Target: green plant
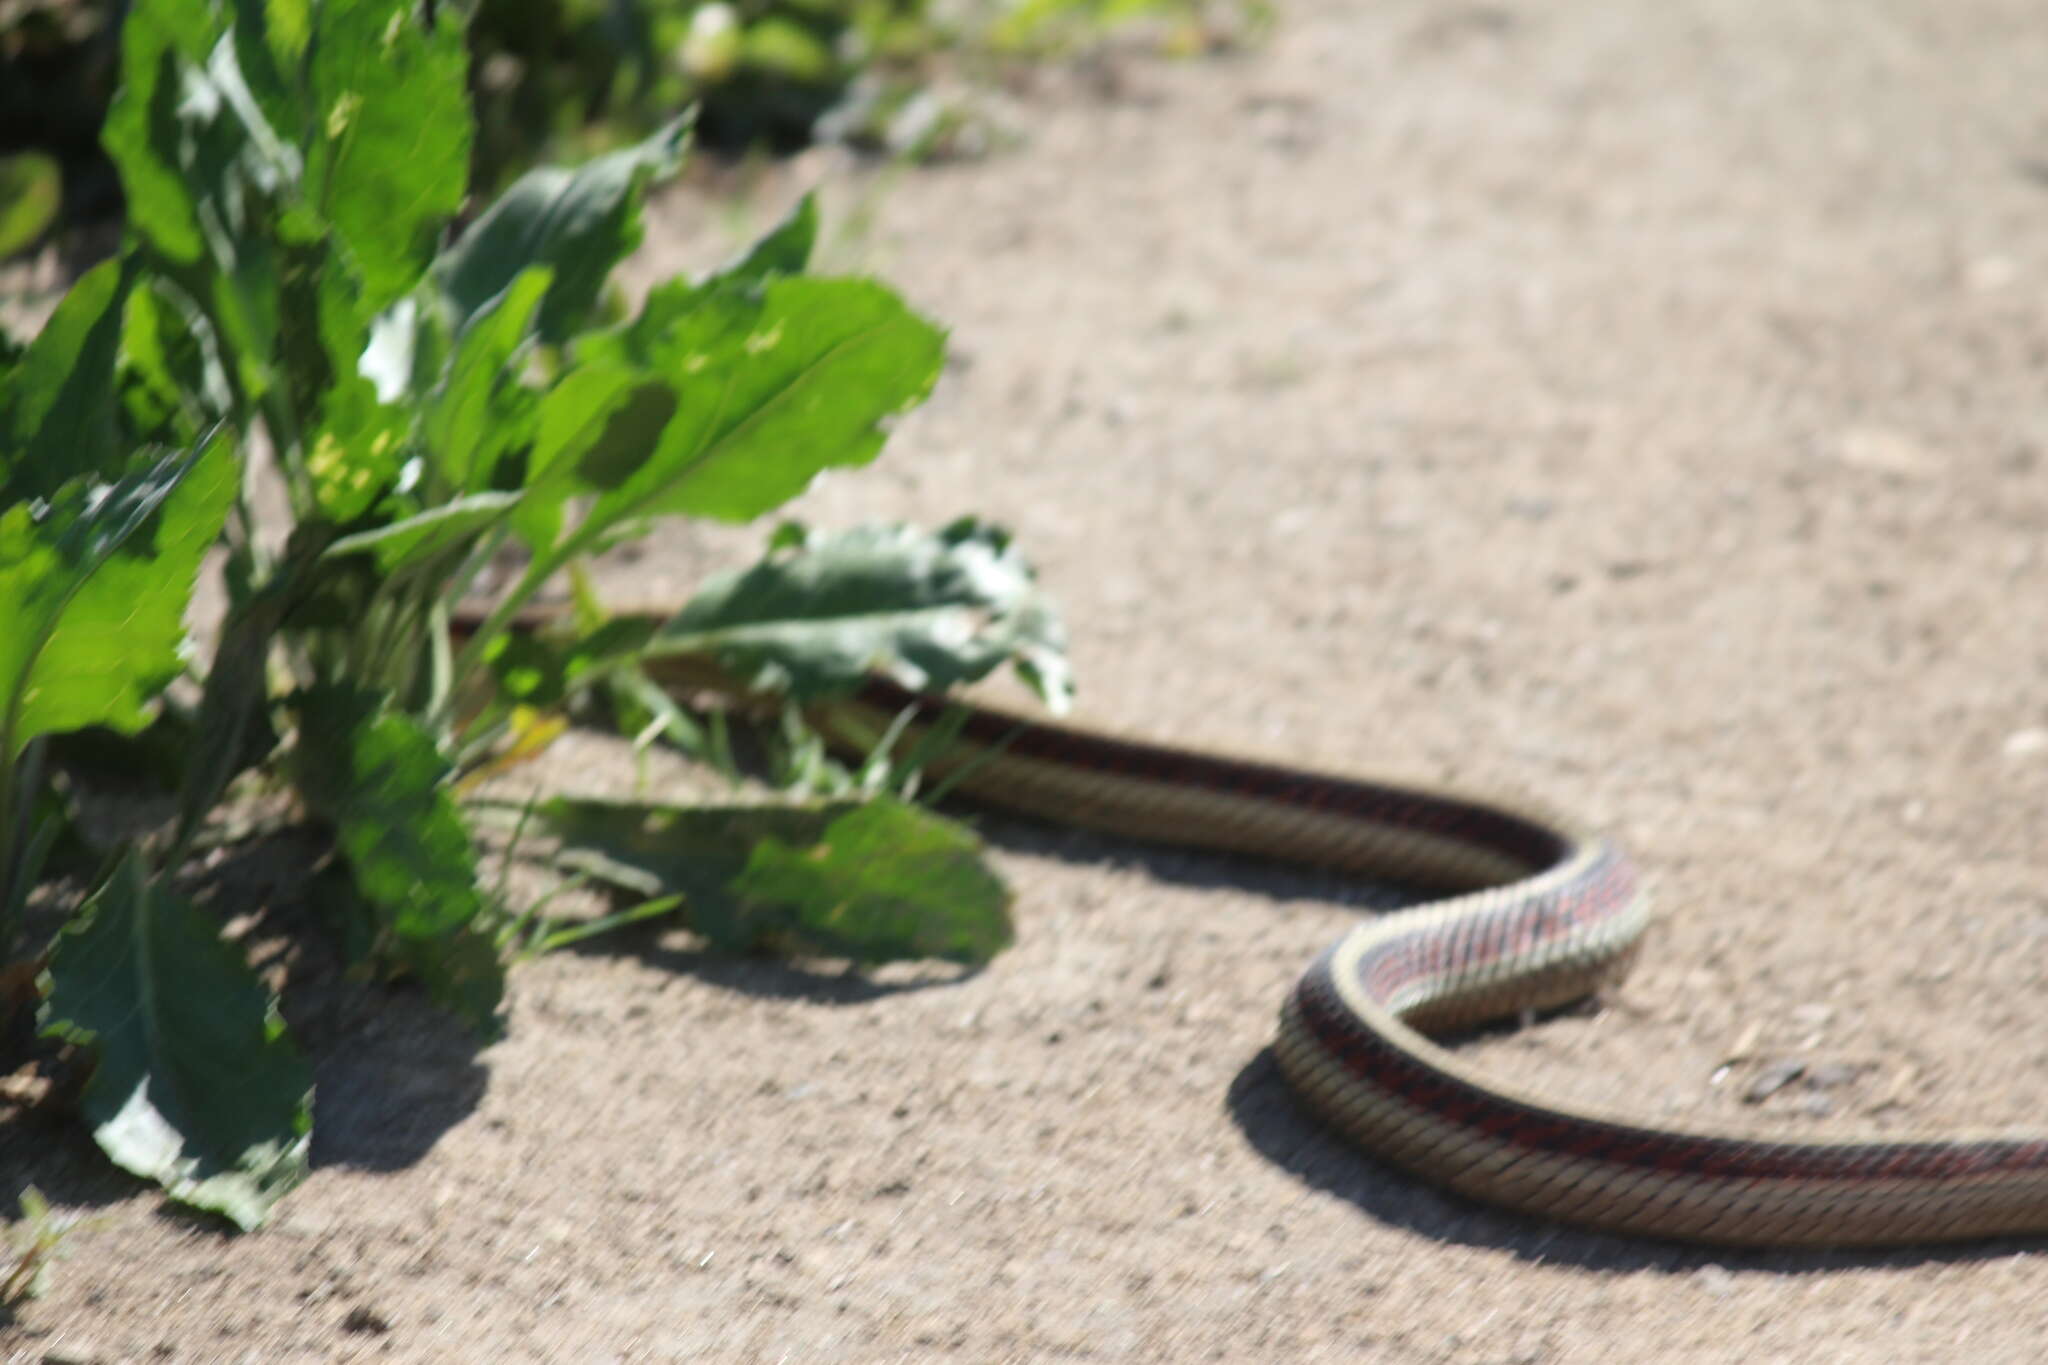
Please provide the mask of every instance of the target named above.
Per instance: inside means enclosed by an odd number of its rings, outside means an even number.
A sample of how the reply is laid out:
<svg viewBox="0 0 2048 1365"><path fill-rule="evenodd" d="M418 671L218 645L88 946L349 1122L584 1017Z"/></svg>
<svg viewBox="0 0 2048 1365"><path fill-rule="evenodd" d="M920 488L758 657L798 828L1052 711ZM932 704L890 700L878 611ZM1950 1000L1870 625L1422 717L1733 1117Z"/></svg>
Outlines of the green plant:
<svg viewBox="0 0 2048 1365"><path fill-rule="evenodd" d="M1051 700L1065 695L1058 631L1004 535L971 520L937 533L778 534L762 566L709 587L668 624L605 620L587 599L565 635L542 638L516 628L544 584L671 516L746 522L776 509L825 469L873 460L892 416L922 401L941 368L944 336L876 282L803 275L817 227L808 200L741 258L705 279L661 283L627 320L607 324L606 279L637 242L644 191L684 153L681 124L583 166L530 171L449 242L472 137L460 23L402 0L249 6L234 0L136 0L122 35L123 83L105 130L131 206L124 252L80 278L33 342L0 352L0 593L17 608L0 628L0 964L21 952L25 907L50 850L70 827L69 787L46 779L79 732L178 729L174 814L158 832L120 849L48 952L40 1026L95 1058L79 1107L111 1159L248 1228L306 1173L312 1076L262 983L181 874L232 783L251 770L288 785L333 852L318 882L357 958L410 977L479 1031L495 1027L506 956L560 942L481 888L467 781L546 740L549 714L596 688L643 734L703 735L640 669L682 652L801 700L849 687L871 666L943 686L1013 662ZM729 866L676 885L609 879L655 898L619 918L678 910L713 939L873 959L913 953L979 961L1008 941L1006 895L956 830L877 791L871 803L785 817L713 811ZM182 619L203 560L218 546L228 606L192 708L163 710L163 690L186 669ZM526 569L453 644L455 610L486 566L513 552ZM586 846L684 816L644 807L615 815ZM791 710L792 773L834 784ZM557 834L592 812L551 804L538 814ZM934 876L954 889L944 903L916 892Z"/></svg>
<svg viewBox="0 0 2048 1365"><path fill-rule="evenodd" d="M984 135L973 91L999 78L1008 64L1083 50L1135 21L1148 21L1165 51L1185 56L1270 25L1267 0L639 0L446 0L467 22L477 116L471 175L486 194L548 156L583 156L645 139L688 105L700 108L700 137L721 151L790 150L816 139L847 141L915 159L977 145ZM73 225L119 216L120 202L98 136L119 76L123 0L11 0L0 6L0 157L23 148L47 154L63 166L63 215ZM31 239L25 227L49 206L56 186L41 161L13 172L22 189L18 219L9 222L7 173L0 169L0 257ZM314 6L297 2L280 10L272 26L287 30Z"/></svg>
<svg viewBox="0 0 2048 1365"><path fill-rule="evenodd" d="M35 1185L25 1187L18 1198L22 1217L0 1231L0 1243L4 1243L4 1254L0 1254L0 1315L11 1315L27 1301L40 1297L46 1290L52 1266L63 1254L63 1240L86 1225L88 1220L56 1215Z"/></svg>
<svg viewBox="0 0 2048 1365"><path fill-rule="evenodd" d="M603 145L640 134L688 102L701 107L701 132L712 146L735 152L762 145L783 152L825 136L918 157L949 147L970 119L964 108L933 93L934 77L966 66L986 76L1001 62L1071 52L1137 20L1161 21L1169 51L1202 51L1212 30L1205 0L980 0L950 6L923 0L544 0L537 3L487 2L478 9L476 34L482 131L478 170L485 181L552 145ZM1248 31L1268 22L1264 0L1233 0Z"/></svg>

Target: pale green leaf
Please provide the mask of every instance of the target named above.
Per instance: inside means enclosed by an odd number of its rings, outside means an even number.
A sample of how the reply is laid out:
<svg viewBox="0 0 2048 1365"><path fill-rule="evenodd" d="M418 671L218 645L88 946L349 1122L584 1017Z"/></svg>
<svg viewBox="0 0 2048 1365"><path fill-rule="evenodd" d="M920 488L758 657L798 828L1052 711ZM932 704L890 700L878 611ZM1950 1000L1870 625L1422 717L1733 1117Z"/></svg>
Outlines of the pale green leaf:
<svg viewBox="0 0 2048 1365"><path fill-rule="evenodd" d="M648 656L699 655L715 659L723 670L752 686L807 697L853 689L871 673L886 673L913 690L940 690L983 677L1008 660L1056 711L1064 709L1071 696L1060 620L1036 585L1033 570L1000 529L968 518L935 535L907 526L864 527L829 536L784 529L767 558L744 572L716 576L662 627L647 649Z"/></svg>

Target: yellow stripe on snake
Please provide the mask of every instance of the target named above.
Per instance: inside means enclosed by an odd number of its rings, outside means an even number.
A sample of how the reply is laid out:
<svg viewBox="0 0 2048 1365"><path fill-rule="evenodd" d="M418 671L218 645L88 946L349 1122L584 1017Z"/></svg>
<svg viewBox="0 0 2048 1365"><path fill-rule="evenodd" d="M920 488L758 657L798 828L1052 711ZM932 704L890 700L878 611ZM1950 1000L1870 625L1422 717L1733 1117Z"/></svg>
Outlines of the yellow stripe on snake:
<svg viewBox="0 0 2048 1365"><path fill-rule="evenodd" d="M2048 1232L2048 1133L1798 1139L1652 1124L1527 1094L1464 1065L1425 1036L1572 1002L1625 973L1650 915L1629 860L1604 840L1521 806L1444 789L1330 775L1116 738L969 705L956 744L938 766L977 802L1129 838L1242 854L1434 888L1445 898L1366 921L1343 936L1310 966L1283 1006L1274 1052L1281 1070L1311 1108L1370 1153L1469 1197L1532 1215L1649 1237L1713 1244L1873 1246ZM869 745L905 716L913 734L959 703L919 696L881 680L817 716L827 734L853 745Z"/></svg>

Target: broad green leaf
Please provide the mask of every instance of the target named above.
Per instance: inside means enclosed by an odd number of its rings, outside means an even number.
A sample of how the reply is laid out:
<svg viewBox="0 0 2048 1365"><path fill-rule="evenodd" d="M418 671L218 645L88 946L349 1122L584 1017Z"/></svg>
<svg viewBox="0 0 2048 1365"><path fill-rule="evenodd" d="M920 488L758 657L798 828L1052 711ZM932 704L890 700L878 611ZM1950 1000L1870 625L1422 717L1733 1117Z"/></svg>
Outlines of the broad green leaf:
<svg viewBox="0 0 2048 1365"><path fill-rule="evenodd" d="M451 769L426 731L409 716L387 707L383 696L367 689L325 686L298 694L293 705L299 724L291 768L296 785L310 806L333 823L359 893L376 909L386 933L385 951L420 971L422 962L442 972L420 972L439 1004L458 1010L474 1028L488 1029L503 985L494 959L485 980L475 978L481 965L456 959L455 938L472 923L483 903L476 886L475 854L448 784Z"/></svg>
<svg viewBox="0 0 2048 1365"><path fill-rule="evenodd" d="M457 341L445 375L428 407L422 432L427 458L440 484L452 490L470 492L488 488L502 456L531 442L541 397L524 383L523 363L531 348L537 310L554 274L545 266L523 271L502 294L482 305Z"/></svg>
<svg viewBox="0 0 2048 1365"><path fill-rule="evenodd" d="M273 241L262 233L247 233L238 242L229 266L208 276L210 315L217 323L242 391L253 399L260 399L274 383L274 358L277 353L284 311L280 265Z"/></svg>
<svg viewBox="0 0 2048 1365"><path fill-rule="evenodd" d="M218 436L194 454L139 461L136 471L108 486L72 481L43 508L19 501L0 514L0 598L10 609L0 628L0 757L9 762L35 737L97 724L126 733L139 731L149 722L148 704L179 671L184 615L202 556L218 534L237 484L238 468Z"/></svg>
<svg viewBox="0 0 2048 1365"><path fill-rule="evenodd" d="M460 206L467 182L472 125L466 82L467 59L461 22L443 6L432 28L423 20L417 0L328 0L316 9L306 77L317 125L311 132L305 176L306 199L344 238L364 279L364 308L374 312L410 288L431 260L439 228Z"/></svg>
<svg viewBox="0 0 2048 1365"><path fill-rule="evenodd" d="M539 318L540 337L553 345L563 342L584 324L614 266L640 242L640 207L647 183L675 167L687 139L687 124L679 119L639 144L595 159L577 168L543 167L524 174L436 261L436 273L450 302L457 332L491 299L503 292L521 272L536 266L550 266L555 273Z"/></svg>
<svg viewBox="0 0 2048 1365"><path fill-rule="evenodd" d="M275 112L298 124L294 98L281 88L272 50L249 29L262 23L263 7L244 0L238 28L222 7L199 0L141 0L124 26L124 84L111 109L102 139L128 191L129 222L207 315L218 334L224 360L245 395L260 399L274 382L292 254L319 238L320 224L300 201L302 154L269 117ZM267 97L259 100L242 68L246 57Z"/></svg>
<svg viewBox="0 0 2048 1365"><path fill-rule="evenodd" d="M429 736L409 717L385 707L381 696L366 690L329 686L298 695L293 706L300 721L293 777L310 805L337 825L359 887L383 912L391 930L409 937L429 937L451 931L472 919L477 909L473 852L456 808L444 789L450 770Z"/></svg>
<svg viewBox="0 0 2048 1365"><path fill-rule="evenodd" d="M967 518L934 535L906 526L862 527L835 535L815 535L787 527L768 557L748 571L714 577L664 626L647 648L649 656L704 655L750 686L808 697L852 689L872 672L885 672L912 689L939 690L983 677L1010 660L1053 709L1063 711L1071 696L1061 623L1035 584L1033 571L1002 530Z"/></svg>
<svg viewBox="0 0 2048 1365"><path fill-rule="evenodd" d="M236 948L221 939L219 921L146 876L140 858L132 852L59 940L49 971L51 987L39 1017L44 1034L91 1046L97 1061L79 1104L101 1148L122 1168L160 1183L177 1201L220 1213L246 1231L262 1224L272 1206L307 1174L313 1071L286 1034L270 994Z"/></svg>
<svg viewBox="0 0 2048 1365"><path fill-rule="evenodd" d="M715 272L704 284L721 285L740 283L757 284L779 275L800 275L808 266L817 239L818 219L814 193L806 193L783 220L761 238L739 259Z"/></svg>
<svg viewBox="0 0 2048 1365"><path fill-rule="evenodd" d="M263 111L266 121L295 143L302 140L300 131L307 120L300 77L310 33L311 7L322 0L214 0L223 6L223 18L231 24L236 60L256 105Z"/></svg>
<svg viewBox="0 0 2048 1365"><path fill-rule="evenodd" d="M651 288L637 317L618 328L577 338L577 356L585 364L603 363L644 368L656 362L662 339L683 317L722 292L752 293L777 276L801 274L807 265L816 237L818 224L814 196L806 194L778 226L758 240L745 254L696 283L678 277Z"/></svg>
<svg viewBox="0 0 2048 1365"><path fill-rule="evenodd" d="M868 463L886 438L886 420L924 401L943 362L944 333L907 309L893 293L874 282L783 277L770 281L756 298L721 292L679 319L655 349L655 371L677 386L679 405L654 454L622 482L589 484L602 492L588 514L584 536L629 517L683 514L745 522L796 496L825 468Z"/></svg>
<svg viewBox="0 0 2048 1365"><path fill-rule="evenodd" d="M1012 941L1008 890L982 859L978 841L961 827L930 812L887 798L806 808L765 806L695 807L555 798L535 807L535 823L562 843L564 861L639 896L682 893L688 924L724 951L747 951L765 947L872 962L929 958L984 963Z"/></svg>
<svg viewBox="0 0 2048 1365"><path fill-rule="evenodd" d="M658 449L665 429L679 402L671 386L642 370L620 366L583 364L574 369L541 400L535 440L528 467L529 487L561 482L565 492L617 487L623 474L629 475Z"/></svg>
<svg viewBox="0 0 2048 1365"><path fill-rule="evenodd" d="M299 154L271 128L240 73L232 34L217 42L203 70L189 69L184 73L180 116L187 149L182 161L186 183L193 191L212 269L207 273L209 314L218 325L244 393L260 398L271 386L283 322L286 251L277 214L296 193L301 172Z"/></svg>
<svg viewBox="0 0 2048 1365"><path fill-rule="evenodd" d="M644 370L600 364L579 365L540 400L533 444L528 461L525 502L513 518L514 529L539 554L556 548L563 523L563 504L571 497L599 487L614 488L638 472L659 449L678 403L673 389Z"/></svg>
<svg viewBox="0 0 2048 1365"><path fill-rule="evenodd" d="M249 396L261 396L273 381L273 362L281 326L286 243L279 235L300 182L300 154L273 129L241 74L234 34L225 32L199 56L192 49L193 32L220 33L221 25L209 6L185 0L148 0L128 21L127 85L111 111L104 139L129 191L130 222L160 255L184 269L175 272L217 327L233 373ZM168 33L161 28L167 17L190 24L192 31Z"/></svg>
<svg viewBox="0 0 2048 1365"><path fill-rule="evenodd" d="M56 159L42 152L27 151L0 158L0 258L8 257L32 245L54 221L61 201L61 169Z"/></svg>
<svg viewBox="0 0 2048 1365"><path fill-rule="evenodd" d="M132 256L97 265L75 283L0 389L0 486L14 499L48 495L75 475L110 472L126 454L115 423L116 409L110 401L122 336L124 306L137 273Z"/></svg>
<svg viewBox="0 0 2048 1365"><path fill-rule="evenodd" d="M122 82L109 108L101 140L119 172L126 198L129 224L170 260L189 263L199 259L203 246L196 200L184 177L184 138L178 123L183 67L201 64L226 24L209 0L142 0L131 7L121 28Z"/></svg>
<svg viewBox="0 0 2048 1365"><path fill-rule="evenodd" d="M122 177L131 225L169 261L190 265L210 256L219 276L236 281L237 304L252 315L238 322L222 321L230 333L264 331L263 304L249 298L276 245L262 223L269 208L293 198L301 175L302 156L272 125L242 71L237 41L225 13L206 0L143 0L132 8L123 27L123 84L110 107L101 139Z"/></svg>
<svg viewBox="0 0 2048 1365"><path fill-rule="evenodd" d="M744 871L728 887L743 910L736 930L750 934L767 925L813 952L865 961L935 958L968 964L985 963L1013 941L1008 889L982 858L980 842L963 827L926 810L882 796L836 813L816 839L789 843L771 834L756 843Z"/></svg>

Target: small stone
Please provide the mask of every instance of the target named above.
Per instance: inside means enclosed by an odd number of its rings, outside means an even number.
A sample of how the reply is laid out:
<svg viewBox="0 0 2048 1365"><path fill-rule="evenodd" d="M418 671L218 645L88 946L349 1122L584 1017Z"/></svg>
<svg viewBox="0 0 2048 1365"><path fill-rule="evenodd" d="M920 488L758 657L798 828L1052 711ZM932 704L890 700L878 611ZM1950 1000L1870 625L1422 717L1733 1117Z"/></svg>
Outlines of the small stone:
<svg viewBox="0 0 2048 1365"><path fill-rule="evenodd" d="M367 1306L359 1305L349 1311L341 1324L344 1331L352 1333L380 1335L391 1331L392 1323L379 1312Z"/></svg>
<svg viewBox="0 0 2048 1365"><path fill-rule="evenodd" d="M1693 1277L1700 1290L1715 1299L1725 1299L1734 1294L1738 1287L1735 1277L1727 1270L1721 1266L1709 1264L1700 1268Z"/></svg>
<svg viewBox="0 0 2048 1365"><path fill-rule="evenodd" d="M1783 1060L1767 1066L1751 1081L1744 1094L1744 1102L1751 1104L1759 1104L1801 1076L1805 1070L1805 1063L1794 1060Z"/></svg>
<svg viewBox="0 0 2048 1365"><path fill-rule="evenodd" d="M1806 1072L1805 1085L1814 1090L1837 1089L1855 1082L1861 1075L1864 1068L1854 1063L1836 1062L1813 1066Z"/></svg>
<svg viewBox="0 0 2048 1365"><path fill-rule="evenodd" d="M1722 1059L1723 1066L1747 1060L1753 1055L1758 1044L1761 1040L1764 1029L1761 1021L1753 1021L1748 1024L1724 1053Z"/></svg>
<svg viewBox="0 0 2048 1365"><path fill-rule="evenodd" d="M1904 478L1925 478L1940 473L1943 461L1940 456L1906 434L1893 430L1874 428L1859 428L1847 431L1840 438L1836 453L1841 463L1852 467Z"/></svg>
<svg viewBox="0 0 2048 1365"><path fill-rule="evenodd" d="M2048 728L2030 727L2013 732L2007 736L2002 746L2003 755L2008 758L2021 758L2034 756L2048 750Z"/></svg>
<svg viewBox="0 0 2048 1365"><path fill-rule="evenodd" d="M1801 1027L1807 1029L1813 1029L1823 1027L1832 1021L1834 1011L1833 1007L1824 1003L1814 1002L1795 1007L1791 1012L1792 1020Z"/></svg>
<svg viewBox="0 0 2048 1365"><path fill-rule="evenodd" d="M2011 258L2000 255L1987 255L1969 262L1963 275L1969 289L1980 294L2001 292L2011 286L2019 277L2019 268Z"/></svg>

